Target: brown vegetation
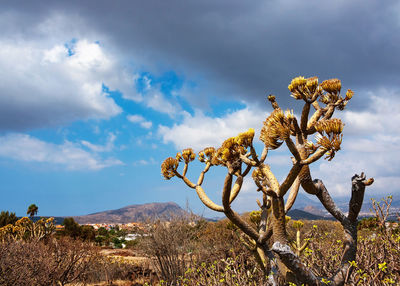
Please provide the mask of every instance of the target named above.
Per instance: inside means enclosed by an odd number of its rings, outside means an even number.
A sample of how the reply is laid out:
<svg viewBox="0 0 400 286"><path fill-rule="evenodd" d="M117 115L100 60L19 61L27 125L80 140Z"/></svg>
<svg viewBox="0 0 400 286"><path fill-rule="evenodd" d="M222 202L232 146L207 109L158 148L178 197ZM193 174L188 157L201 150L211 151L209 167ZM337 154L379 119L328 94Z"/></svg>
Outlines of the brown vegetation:
<svg viewBox="0 0 400 286"><path fill-rule="evenodd" d="M100 248L87 241L66 236L49 236L40 240L27 236L22 239L8 239L0 243L0 285L68 285L72 286L85 285L97 286L114 285L126 286L151 285L219 285L268 285L268 278L253 254L254 249L240 230L227 220L220 221L215 223L202 220L184 219L180 218L167 223L156 222L153 226L150 235L141 239L134 249L120 249ZM360 223L356 259L350 262L353 271L349 271L345 285L400 285L400 228L397 224L387 225L385 216L375 220L384 222L383 226ZM325 276L332 275L341 262L345 250L343 228L339 222L325 221L296 221L286 218L289 244L305 266L316 275ZM256 225L261 221L260 212L252 212L242 217L247 223ZM282 283L276 285L295 285ZM331 283L324 280L325 285ZM388 209L383 208L383 214Z"/></svg>

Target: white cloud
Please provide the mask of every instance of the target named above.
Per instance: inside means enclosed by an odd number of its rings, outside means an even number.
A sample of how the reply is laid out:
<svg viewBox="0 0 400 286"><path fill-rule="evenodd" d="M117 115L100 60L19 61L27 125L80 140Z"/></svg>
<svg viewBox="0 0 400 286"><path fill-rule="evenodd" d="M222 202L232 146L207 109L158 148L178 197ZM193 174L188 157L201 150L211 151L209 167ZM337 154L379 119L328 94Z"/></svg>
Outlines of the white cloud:
<svg viewBox="0 0 400 286"><path fill-rule="evenodd" d="M330 192L335 195L345 195L350 196L351 188L351 177L357 173L365 172L368 177L374 177L375 183L367 191L372 195L380 196L398 191L395 184L391 184L387 182L396 182L400 180L400 163L399 159L400 145L400 138L399 134L400 130L400 116L399 112L400 108L400 99L395 97L395 93L385 90L380 90L369 94L368 102L369 108L365 111L345 111L342 117L346 125L345 125L342 149L331 162L324 161L311 169L316 169L313 173L313 177L322 179L326 184Z"/></svg>
<svg viewBox="0 0 400 286"><path fill-rule="evenodd" d="M85 146L91 150L95 152L109 152L113 150L115 146L114 147L114 143L116 139L116 135L112 133L109 133L109 135L107 141L105 145L99 145L93 144L87 141L83 140L82 139L81 144Z"/></svg>
<svg viewBox="0 0 400 286"><path fill-rule="evenodd" d="M150 157L150 159L142 159L134 162L133 165L136 166L140 166L155 165L157 163L154 158Z"/></svg>
<svg viewBox="0 0 400 286"><path fill-rule="evenodd" d="M146 106L158 112L167 114L171 117L175 117L180 110L181 110L180 105L176 102L171 101L164 96L160 89L160 86L153 84L151 79L147 76L143 76L142 80L143 80L144 87L142 93L143 99Z"/></svg>
<svg viewBox="0 0 400 286"><path fill-rule="evenodd" d="M214 118L204 115L201 111L197 110L193 116L188 113L184 113L184 118L182 124L175 124L171 127L160 125L158 130L158 134L161 135L164 143L173 143L175 147L179 150L184 148L191 147L198 151L206 147L211 146L219 147L224 140L230 137L235 136L239 133L246 131L250 128L255 128L256 132L255 138L258 138L262 123L265 119L267 115L267 112L256 107L248 107L235 111L234 111L222 117Z"/></svg>
<svg viewBox="0 0 400 286"><path fill-rule="evenodd" d="M147 106L159 112L167 114L171 117L175 117L180 110L180 106L176 103L173 103L168 100L161 92L155 89L152 89L152 90L145 95L144 94L144 99L146 103Z"/></svg>
<svg viewBox="0 0 400 286"><path fill-rule="evenodd" d="M55 144L46 142L25 134L13 133L0 137L0 156L20 161L46 163L55 164L70 170L99 170L104 168L123 164L120 160L113 158L109 158L103 159L96 155L82 149L80 145L67 141L62 144Z"/></svg>
<svg viewBox="0 0 400 286"><path fill-rule="evenodd" d="M150 129L152 126L152 122L147 120L142 116L140 115L135 114L133 115L128 115L127 118L130 122L135 123L141 124L140 125L140 126L146 129Z"/></svg>
<svg viewBox="0 0 400 286"><path fill-rule="evenodd" d="M135 75L123 69L116 59L100 45L85 39L81 39L71 44L70 51L61 43L48 43L44 48L43 43L19 40L0 39L0 129L11 130L20 130L38 127L53 126L71 121L94 118L107 119L120 113L121 109L115 102L103 89L103 83L111 90L119 90L127 97L140 101L142 96L136 94L135 87Z"/></svg>
<svg viewBox="0 0 400 286"><path fill-rule="evenodd" d="M378 91L368 93L369 108L361 112L346 110L341 116L346 124L344 131L351 136L355 134L364 136L378 134L376 133L382 134L388 132L391 134L400 134L400 111L400 101L398 98L399 91L394 91L383 89L376 90Z"/></svg>

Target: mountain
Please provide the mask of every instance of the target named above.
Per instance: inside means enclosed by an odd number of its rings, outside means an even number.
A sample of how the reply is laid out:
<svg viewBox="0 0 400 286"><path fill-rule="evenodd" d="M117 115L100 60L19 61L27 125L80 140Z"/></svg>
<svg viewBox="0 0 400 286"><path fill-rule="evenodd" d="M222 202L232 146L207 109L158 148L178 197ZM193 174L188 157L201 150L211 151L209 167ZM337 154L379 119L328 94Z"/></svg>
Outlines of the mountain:
<svg viewBox="0 0 400 286"><path fill-rule="evenodd" d="M173 202L168 202L166 203L153 203L137 205L130 205L119 209L100 212L95 213L81 216L74 217L75 221L81 224L96 223L118 223L141 222L157 219L166 220L173 218L174 217L186 216L190 215L177 204Z"/></svg>
<svg viewBox="0 0 400 286"><path fill-rule="evenodd" d="M292 219L295 220L332 220L335 219L331 216L329 217L317 215L301 210L297 209L292 209L294 210L290 210L287 215Z"/></svg>
<svg viewBox="0 0 400 286"><path fill-rule="evenodd" d="M304 193L299 193L295 202L293 206L293 209L303 210L314 215L323 216L329 219L332 217L323 206L320 202L316 196L309 195ZM360 213L360 217L372 216L374 214L371 212L372 208L371 198L375 198L379 202L383 197L387 197L387 195L374 196L370 194L366 193ZM350 193L348 196L338 197L334 197L333 199L340 210L347 214L349 205L350 197ZM400 199L396 199L396 194L391 205L391 212L392 216L397 218L397 213L400 213Z"/></svg>

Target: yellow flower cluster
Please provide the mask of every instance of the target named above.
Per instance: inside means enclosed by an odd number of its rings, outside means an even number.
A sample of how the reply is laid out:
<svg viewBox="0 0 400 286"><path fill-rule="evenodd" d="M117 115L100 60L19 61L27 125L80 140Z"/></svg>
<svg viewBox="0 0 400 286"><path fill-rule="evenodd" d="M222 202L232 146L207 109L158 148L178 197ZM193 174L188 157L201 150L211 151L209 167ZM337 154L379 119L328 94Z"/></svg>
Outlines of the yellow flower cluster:
<svg viewBox="0 0 400 286"><path fill-rule="evenodd" d="M200 162L206 162L211 161L215 153L215 148L213 147L207 147L198 153L198 158Z"/></svg>
<svg viewBox="0 0 400 286"><path fill-rule="evenodd" d="M304 223L300 220L294 220L293 223L293 227L299 230L304 226Z"/></svg>
<svg viewBox="0 0 400 286"><path fill-rule="evenodd" d="M332 160L335 155L336 152L340 150L340 146L342 141L343 134L338 134L330 133L329 138L318 133L315 137L317 143L317 147L321 147L327 150L330 150L325 154L327 155L324 159Z"/></svg>
<svg viewBox="0 0 400 286"><path fill-rule="evenodd" d="M235 137L227 138L223 143L221 147L216 150L211 159L211 163L214 165L226 165L227 162L233 162L239 159L240 155L246 154L247 148L252 145L253 140L255 132L253 128L251 128L247 131L241 133Z"/></svg>
<svg viewBox="0 0 400 286"><path fill-rule="evenodd" d="M27 217L23 217L16 222L15 225L9 224L1 228L0 229L0 240L3 241L7 239L18 240L22 239L37 238L41 239L47 235L51 234L54 229L54 223L53 225L54 218L45 219L43 218L35 222L34 222Z"/></svg>
<svg viewBox="0 0 400 286"><path fill-rule="evenodd" d="M344 125L340 119L334 118L335 119L324 120L318 121L314 126L317 131L322 134L325 132L327 134L332 134L330 133L336 134L340 134L343 130Z"/></svg>
<svg viewBox="0 0 400 286"><path fill-rule="evenodd" d="M250 212L249 217L250 221L254 223L254 224L258 226L261 220L261 210L257 210L259 211L254 211Z"/></svg>
<svg viewBox="0 0 400 286"><path fill-rule="evenodd" d="M292 92L296 91L296 90L305 85L307 81L303 76L299 76L299 77L294 78L291 82L288 87L288 89Z"/></svg>
<svg viewBox="0 0 400 286"><path fill-rule="evenodd" d="M222 145L219 149L218 148L215 155L213 158L212 163L213 165L217 165L221 164L226 165L227 162L233 162L239 159L240 155L246 153L246 149L242 146L238 145L236 142L236 137L231 137L224 141Z"/></svg>
<svg viewBox="0 0 400 286"><path fill-rule="evenodd" d="M32 222L28 217L24 217L20 219L14 224L17 226L26 226L28 224L32 223Z"/></svg>
<svg viewBox="0 0 400 286"><path fill-rule="evenodd" d="M336 94L340 93L341 87L341 81L338 79L328 79L330 80L326 80L321 83L321 86L326 92Z"/></svg>
<svg viewBox="0 0 400 286"><path fill-rule="evenodd" d="M308 89L312 92L316 92L315 91L318 86L318 77L314 77L316 76L308 78L307 79L306 85Z"/></svg>
<svg viewBox="0 0 400 286"><path fill-rule="evenodd" d="M290 137L290 129L291 121L294 117L292 113L288 112L287 113L288 116L285 116L281 109L274 109L270 116L265 121L261 130L260 140L263 141L266 147L271 149L275 149L279 147L282 143Z"/></svg>
<svg viewBox="0 0 400 286"><path fill-rule="evenodd" d="M255 133L254 129L252 128L251 127L248 131L241 133L235 138L236 144L237 144L246 148L252 145L253 140Z"/></svg>
<svg viewBox="0 0 400 286"><path fill-rule="evenodd" d="M176 160L180 161L184 160L185 163L188 163L194 160L196 156L192 148L187 148L182 151L182 153L177 153L176 158Z"/></svg>
<svg viewBox="0 0 400 286"><path fill-rule="evenodd" d="M170 179L175 176L175 171L176 171L179 164L179 162L177 159L170 157L166 159L165 159L161 166L161 172L165 179L169 180Z"/></svg>
<svg viewBox="0 0 400 286"><path fill-rule="evenodd" d="M302 99L305 97L309 100L317 90L318 88L318 78L316 77L311 77L306 79L302 76L301 76L294 78L289 85L288 88L291 93L291 96L297 100Z"/></svg>
<svg viewBox="0 0 400 286"><path fill-rule="evenodd" d="M346 93L345 101L346 99L348 101L349 100L353 97L354 93L352 90L348 89Z"/></svg>

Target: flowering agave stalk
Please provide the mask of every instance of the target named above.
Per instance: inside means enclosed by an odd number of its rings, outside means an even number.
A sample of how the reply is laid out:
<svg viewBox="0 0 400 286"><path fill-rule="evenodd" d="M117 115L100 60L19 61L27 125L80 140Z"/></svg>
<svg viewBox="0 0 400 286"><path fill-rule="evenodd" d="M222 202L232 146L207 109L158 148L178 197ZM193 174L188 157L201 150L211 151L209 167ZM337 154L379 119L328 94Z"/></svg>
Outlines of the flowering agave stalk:
<svg viewBox="0 0 400 286"><path fill-rule="evenodd" d="M253 145L255 131L251 129L236 136L225 140L219 148L208 147L198 153L198 159L206 165L195 183L187 178L188 165L197 157L192 148L185 149L174 157L167 158L161 165L161 171L166 180L176 176L183 181L187 186L195 190L203 204L214 211L223 212L230 221L246 234L255 246L255 255L266 274L275 273L269 276L269 283L275 285L278 278L288 282L311 285L343 285L352 270L350 262L356 260L357 226L357 219L364 197L365 187L373 183L373 178L367 179L363 173L352 176L352 193L349 205L349 211L347 216L337 207L322 181L318 179L312 180L309 165L325 156L325 159L332 160L340 148L344 123L339 119L331 117L336 109L343 110L354 93L349 89L343 97L341 93L341 82L337 79L326 80L319 84L317 77L295 77L288 87L293 99L305 101L300 120L295 117L292 111L283 112L272 94L268 98L273 108L272 113L267 117L261 130L260 139L264 144L262 153L258 155ZM295 202L300 186L309 194L316 196L322 204L344 227L344 252L340 267L332 277L318 277L308 269L304 265L290 247L286 230L286 221L285 216ZM239 194L243 183L243 178L251 172L257 190L262 194L262 203L257 201L260 208L260 220L256 227L244 220L231 208L231 204ZM293 156L292 160L293 164L285 179L280 183L266 162L268 151L281 147L284 142ZM206 173L214 166L226 167L227 172L222 191L222 204L215 203L207 195L202 186ZM284 201L284 195L289 192L288 198ZM311 135L315 136L313 141L308 139ZM183 163L182 172L177 169ZM310 117L310 112L313 107L313 113Z"/></svg>

